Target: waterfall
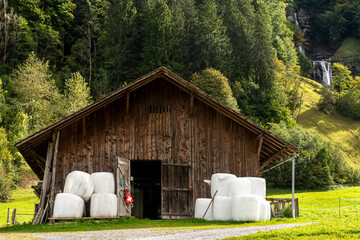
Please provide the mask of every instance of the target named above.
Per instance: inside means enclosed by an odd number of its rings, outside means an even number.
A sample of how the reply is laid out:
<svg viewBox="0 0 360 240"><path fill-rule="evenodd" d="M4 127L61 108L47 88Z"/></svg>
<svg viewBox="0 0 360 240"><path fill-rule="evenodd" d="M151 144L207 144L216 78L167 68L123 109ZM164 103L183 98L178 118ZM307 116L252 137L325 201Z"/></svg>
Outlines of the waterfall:
<svg viewBox="0 0 360 240"><path fill-rule="evenodd" d="M305 49L302 44L298 46L299 52L300 52L305 55L306 55L306 53Z"/></svg>
<svg viewBox="0 0 360 240"><path fill-rule="evenodd" d="M313 61L314 73L314 80L322 84L331 85L332 78L331 67L331 63L326 61Z"/></svg>
<svg viewBox="0 0 360 240"><path fill-rule="evenodd" d="M300 52L305 55L306 55L306 52L304 47L303 44L301 44L298 46L299 52ZM298 16L297 13L294 13L294 16L295 24L300 27L299 24L298 20Z"/></svg>
<svg viewBox="0 0 360 240"><path fill-rule="evenodd" d="M299 25L298 18L297 17L297 13L294 13L294 17L296 25L300 26Z"/></svg>

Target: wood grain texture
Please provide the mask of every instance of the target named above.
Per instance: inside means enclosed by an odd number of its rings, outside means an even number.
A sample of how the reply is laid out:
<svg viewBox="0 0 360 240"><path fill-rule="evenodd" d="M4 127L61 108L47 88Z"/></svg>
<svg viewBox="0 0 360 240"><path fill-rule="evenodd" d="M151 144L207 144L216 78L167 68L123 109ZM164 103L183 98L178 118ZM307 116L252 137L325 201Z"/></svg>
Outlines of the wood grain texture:
<svg viewBox="0 0 360 240"><path fill-rule="evenodd" d="M115 157L119 156L133 161L142 160L162 160L162 210L163 218L181 218L193 215L195 199L201 197L210 197L210 187L202 181L211 178L212 174L220 172L236 174L238 176L259 176L260 170L260 161L258 155L259 141L256 134L250 131L197 98L166 81L159 78L129 93L62 129L56 165L56 191L62 190L66 175L73 170L85 171L89 173L103 171L117 173Z"/></svg>

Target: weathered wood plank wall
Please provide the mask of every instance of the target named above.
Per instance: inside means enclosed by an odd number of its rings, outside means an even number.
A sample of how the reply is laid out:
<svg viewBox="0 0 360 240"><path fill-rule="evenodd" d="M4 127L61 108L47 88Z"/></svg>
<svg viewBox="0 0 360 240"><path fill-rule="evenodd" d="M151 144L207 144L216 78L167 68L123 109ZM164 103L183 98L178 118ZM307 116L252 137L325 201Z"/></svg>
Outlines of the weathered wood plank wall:
<svg viewBox="0 0 360 240"><path fill-rule="evenodd" d="M257 154L257 136L207 105L166 81L162 79L157 79L129 94L115 101L61 130L56 179L56 191L63 189L65 178L68 173L75 170L80 170L88 172L109 171L115 173L115 156L119 156L133 160L161 160L168 165L163 165L162 185L163 189L163 211L164 217L186 216L192 213L195 199L199 197L210 197L210 189L202 180L210 179L212 174L217 172L232 173L238 176L258 176L260 165Z"/></svg>

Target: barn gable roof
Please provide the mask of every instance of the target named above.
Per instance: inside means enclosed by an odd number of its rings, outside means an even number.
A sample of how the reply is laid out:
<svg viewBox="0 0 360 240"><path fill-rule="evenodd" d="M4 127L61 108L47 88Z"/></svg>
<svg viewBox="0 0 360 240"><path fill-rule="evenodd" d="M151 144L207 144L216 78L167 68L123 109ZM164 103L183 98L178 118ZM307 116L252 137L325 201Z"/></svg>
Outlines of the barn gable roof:
<svg viewBox="0 0 360 240"><path fill-rule="evenodd" d="M297 151L297 147L270 132L224 104L218 101L213 97L183 79L164 67L160 67L130 83L123 87L118 89L78 111L51 125L29 136L16 144L17 148L35 173L41 178L43 174L45 163L44 157L47 153L42 150L46 150L47 142L52 139L53 133L60 130L87 115L122 97L135 90L156 79L161 78L166 80L189 94L195 98L203 102L247 129L257 135L259 140L258 154L260 158L261 171L265 169L275 162L289 155L293 154Z"/></svg>

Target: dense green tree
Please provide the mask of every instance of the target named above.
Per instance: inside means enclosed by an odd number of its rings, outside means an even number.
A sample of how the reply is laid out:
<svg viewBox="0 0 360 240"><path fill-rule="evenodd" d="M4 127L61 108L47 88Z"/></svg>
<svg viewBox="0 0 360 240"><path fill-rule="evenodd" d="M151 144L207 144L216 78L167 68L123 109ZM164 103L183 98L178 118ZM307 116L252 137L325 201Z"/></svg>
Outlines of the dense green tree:
<svg viewBox="0 0 360 240"><path fill-rule="evenodd" d="M90 91L88 85L85 80L78 71L77 73L75 73L71 74L71 78L67 79L65 82L65 110L67 114L73 113L74 112L86 106L91 102Z"/></svg>
<svg viewBox="0 0 360 240"><path fill-rule="evenodd" d="M253 56L254 46L254 10L251 0L243 0L239 1L231 0L219 1L218 5L223 3L222 12L225 27L227 27L227 36L229 37L232 51L231 55L229 76L234 81L239 81L244 78L245 78L249 81L251 70L254 64Z"/></svg>
<svg viewBox="0 0 360 240"><path fill-rule="evenodd" d="M139 53L141 48L136 46L139 36L140 29L136 25L136 20L138 16L138 12L133 1L131 0L120 1L114 0L109 0L104 9L104 35L99 40L99 50L104 51L98 54L102 56L99 65L103 68L100 81L105 79L104 70L106 70L107 77L113 80L112 84L116 88L120 86L124 81L128 81L138 77L135 67L139 65Z"/></svg>
<svg viewBox="0 0 360 240"><path fill-rule="evenodd" d="M60 100L60 96L59 92L51 75L49 68L49 62L41 60L33 53L31 53L26 61L17 68L13 73L10 79L10 84L13 95L13 102L20 111L24 111L27 115L31 116L29 119L29 130L33 131L54 121L60 117L58 101Z"/></svg>
<svg viewBox="0 0 360 240"><path fill-rule="evenodd" d="M286 18L286 8L288 5L285 1L281 0L272 0L268 1L267 5L271 20L272 32L273 45L276 51L277 58L281 60L289 66L294 66L297 62L297 53L293 41L293 32L290 27L290 23Z"/></svg>
<svg viewBox="0 0 360 240"><path fill-rule="evenodd" d="M226 35L226 29L221 18L218 14L216 0L202 0L197 4L198 18L198 24L196 25L196 29L194 37L194 47L191 53L192 64L196 70L200 70L209 67L217 68L222 72L228 72L228 68L227 64L231 51L228 37Z"/></svg>
<svg viewBox="0 0 360 240"><path fill-rule="evenodd" d="M175 46L177 46L177 42L175 36L173 17L165 0L148 0L145 5L141 18L142 27L141 30L142 40L141 63L139 67L139 71L144 74L160 66L165 66L171 69L176 60L172 58Z"/></svg>
<svg viewBox="0 0 360 240"><path fill-rule="evenodd" d="M239 111L236 100L233 96L232 90L230 86L227 78L219 71L211 68L207 68L200 73L194 73L191 78L191 83L198 87L209 94L214 97L219 101L227 105L235 110Z"/></svg>
<svg viewBox="0 0 360 240"><path fill-rule="evenodd" d="M345 90L351 89L354 87L355 81L354 83L354 79L351 75L351 71L348 68L343 65L339 63L334 63L332 66L332 74L333 78L332 79L332 83L331 83L333 88L340 92L342 92Z"/></svg>
<svg viewBox="0 0 360 240"><path fill-rule="evenodd" d="M172 69L186 79L189 79L192 73L199 70L193 63L193 57L198 57L192 54L196 48L194 44L193 44L196 40L196 32L198 28L198 23L199 19L196 7L194 0L169 0L168 6L173 16L174 28L174 32L177 45L173 51L173 59L177 60L173 63Z"/></svg>

